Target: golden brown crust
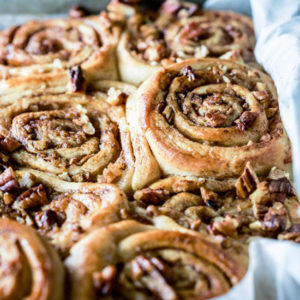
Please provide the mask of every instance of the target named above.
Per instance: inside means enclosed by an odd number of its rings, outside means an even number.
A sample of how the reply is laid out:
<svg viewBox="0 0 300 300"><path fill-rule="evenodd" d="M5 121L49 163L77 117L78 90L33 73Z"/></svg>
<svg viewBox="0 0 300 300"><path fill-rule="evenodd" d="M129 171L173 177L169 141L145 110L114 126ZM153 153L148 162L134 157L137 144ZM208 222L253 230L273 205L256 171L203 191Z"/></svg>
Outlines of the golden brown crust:
<svg viewBox="0 0 300 300"><path fill-rule="evenodd" d="M127 106L127 118L131 125L133 115L137 116L134 122L139 124L161 169L167 174L189 175L222 178L240 176L248 160L258 174L266 173L274 166L284 168L289 149L289 142L280 120L278 106L276 90L271 79L266 75L239 63L216 59L194 59L170 66L153 76L142 85L134 96L129 99Z"/></svg>
<svg viewBox="0 0 300 300"><path fill-rule="evenodd" d="M5 30L0 33L0 68L3 79L8 79L12 77L27 77L32 75L47 76L46 74L64 70L77 65L81 66L88 80L107 79L118 79L115 52L116 44L119 37L119 29L109 19L106 13L102 12L99 16L84 17L84 18L57 19L42 21L33 21Z"/></svg>
<svg viewBox="0 0 300 300"><path fill-rule="evenodd" d="M179 299L183 298L194 299L203 299L224 293L241 279L245 272L243 264L237 262L234 255L220 248L199 235L176 231L166 230L158 230L151 226L143 225L134 221L123 221L94 231L74 246L71 250L71 254L65 262L71 278L71 299L96 299L96 295L112 299L135 299L139 296L144 298L151 299L158 297L162 299ZM189 279L183 279L185 272L189 272Z"/></svg>
<svg viewBox="0 0 300 300"><path fill-rule="evenodd" d="M65 73L60 73L52 82L50 78L44 79L37 79L33 81L22 80L3 88L3 93L0 97L0 129L1 135L19 143L19 147L9 152L11 160L18 165L54 174L67 181L116 183L126 191L130 190L134 167L134 157L131 144L131 135L125 117L124 104L128 95L136 89L132 86L114 81L97 81L90 84L85 94L80 90L75 93L68 93L69 76ZM81 84L74 82L79 88ZM30 86L30 94L26 92ZM16 89L12 87L19 85Z"/></svg>
<svg viewBox="0 0 300 300"><path fill-rule="evenodd" d="M39 300L63 299L64 277L64 271L63 266L57 254L34 230L18 223L7 219L0 219L0 235L1 261L0 272L1 276L0 291L0 295L1 299L22 299Z"/></svg>
<svg viewBox="0 0 300 300"><path fill-rule="evenodd" d="M97 227L102 226L119 221L127 217L126 213L129 209L127 199L124 193L115 185L101 183L81 182L82 183L64 181L50 174L30 169L23 169L14 172L10 169L10 177L5 176L6 182L11 182L13 177L16 183L8 188L10 186L4 184L0 187L3 192L0 196L0 216L6 218L13 219L36 229L50 241L60 252L64 257L68 252L69 248L85 234ZM3 176L1 173L1 180Z"/></svg>
<svg viewBox="0 0 300 300"><path fill-rule="evenodd" d="M128 5L131 9L130 17L127 22L127 27L125 31L122 35L118 47L118 55L121 80L136 84L144 81L151 75L165 66L188 59L193 58L218 57L226 59L230 59L246 63L258 67L253 54L255 42L253 26L252 22L248 17L232 12L222 11L202 10L195 4L171 0L164 3L158 12L143 11L139 13L138 9ZM120 14L125 4L119 3L114 3L113 7L115 12L119 6Z"/></svg>

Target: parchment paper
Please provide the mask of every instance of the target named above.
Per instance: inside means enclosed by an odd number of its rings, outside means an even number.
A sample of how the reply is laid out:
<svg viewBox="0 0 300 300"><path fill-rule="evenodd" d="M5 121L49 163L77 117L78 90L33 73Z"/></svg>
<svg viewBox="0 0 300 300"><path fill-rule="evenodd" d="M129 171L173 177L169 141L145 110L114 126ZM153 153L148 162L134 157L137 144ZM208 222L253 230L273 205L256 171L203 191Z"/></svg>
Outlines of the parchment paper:
<svg viewBox="0 0 300 300"><path fill-rule="evenodd" d="M292 143L294 177L298 194L300 194L300 0L207 0L204 5L205 8L212 9L231 10L249 15L253 17L257 39L257 44L255 52L258 61L273 78L278 90L281 113L285 127ZM250 264L247 274L243 280L227 294L216 299L222 300L295 300L300 299L300 245L285 241L280 241L258 238L250 243ZM38 19L61 16L67 13L74 4L80 4L92 11L97 12L106 6L108 0L0 0L0 29L6 27L24 22L33 19Z"/></svg>

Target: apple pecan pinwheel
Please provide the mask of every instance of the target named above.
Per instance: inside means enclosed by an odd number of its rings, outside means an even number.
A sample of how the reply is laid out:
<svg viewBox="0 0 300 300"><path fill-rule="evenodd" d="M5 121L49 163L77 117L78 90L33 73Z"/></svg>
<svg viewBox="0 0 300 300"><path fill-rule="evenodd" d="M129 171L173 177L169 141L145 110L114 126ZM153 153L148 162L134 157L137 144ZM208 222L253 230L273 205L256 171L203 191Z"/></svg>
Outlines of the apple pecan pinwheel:
<svg viewBox="0 0 300 300"><path fill-rule="evenodd" d="M267 174L272 167L285 168L290 159L289 154L289 142L280 119L276 90L270 77L256 70L235 62L217 59L195 59L170 66L159 72L143 83L139 88L137 92L127 103L127 118L132 128L138 128L144 135L161 169L165 174L212 177L221 179L240 176L248 160L258 174Z"/></svg>
<svg viewBox="0 0 300 300"><path fill-rule="evenodd" d="M225 293L242 278L245 272L245 262L242 257L240 262L237 261L238 254L222 249L217 245L207 240L202 236L189 233L169 230L159 230L152 226L145 225L132 221L123 221L94 231L72 247L70 256L65 261L70 277L71 286L70 299L173 299L205 299Z"/></svg>
<svg viewBox="0 0 300 300"><path fill-rule="evenodd" d="M48 77L52 77L59 72L80 65L88 80L105 79L118 79L115 48L119 35L119 28L112 23L105 12L97 16L83 17L72 18L47 20L41 21L31 21L19 26L15 26L0 32L0 69L2 79L6 80L10 78L23 77L28 79L31 75Z"/></svg>
<svg viewBox="0 0 300 300"><path fill-rule="evenodd" d="M126 28L121 37L118 47L118 54L120 74L122 80L132 83L137 84L145 80L152 74L164 67L171 64L192 58L197 58L214 57L235 60L258 67L254 57L254 52L255 39L252 21L247 17L233 12L202 10L196 4L172 0L168 0L164 2L159 10L155 12L149 11L144 12L137 9L132 12L125 11L129 15ZM124 3L119 2L118 5L114 1L112 6L114 11L119 4L119 13L124 13ZM133 11L133 6L127 5Z"/></svg>

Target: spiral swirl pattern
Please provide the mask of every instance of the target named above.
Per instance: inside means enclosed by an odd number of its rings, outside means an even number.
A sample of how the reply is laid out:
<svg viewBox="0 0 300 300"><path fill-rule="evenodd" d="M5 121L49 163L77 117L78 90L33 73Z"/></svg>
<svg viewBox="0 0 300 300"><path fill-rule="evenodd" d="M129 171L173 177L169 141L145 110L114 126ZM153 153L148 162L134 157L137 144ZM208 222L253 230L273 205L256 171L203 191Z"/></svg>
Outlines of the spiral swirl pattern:
<svg viewBox="0 0 300 300"><path fill-rule="evenodd" d="M92 230L96 227L102 226L119 221L127 217L126 213L129 209L127 199L124 193L114 185L94 183L79 183L63 181L52 175L30 169L24 169L13 172L17 183L14 188L0 195L0 216L14 220L34 228L47 238L63 256L67 255L71 246L82 237L82 235Z"/></svg>
<svg viewBox="0 0 300 300"><path fill-rule="evenodd" d="M136 95L132 97L127 105L128 111L127 115L129 122L138 114L139 124L143 131L154 155L163 171L167 174L189 175L222 178L239 176L249 160L257 173L266 173L274 166L284 168L289 149L289 143L280 120L276 91L271 79L264 74L237 63L218 59L206 59L204 60L192 60L171 66L153 76L140 87Z"/></svg>
<svg viewBox="0 0 300 300"><path fill-rule="evenodd" d="M219 11L202 10L195 4L171 0L167 0L162 6L159 12L135 12L128 20L127 29L121 37L118 49L119 64L121 79L128 82L137 84L145 80L151 75L165 66L191 58L196 58L215 57L219 58L230 59L252 65L254 67L261 68L255 61L254 52L255 39L252 21L244 16L236 13ZM136 71L132 70L134 64Z"/></svg>
<svg viewBox="0 0 300 300"><path fill-rule="evenodd" d="M140 224L134 221L124 221L93 232L74 246L71 251L71 255L66 259L66 265L71 275L71 299L96 299L97 295L101 297L109 297L115 299L135 299L139 298L156 299L180 299L189 298L206 299L224 293L241 279L245 272L243 264L237 263L233 254L222 249L198 235L174 231L157 230L153 227ZM74 271L80 269L80 273Z"/></svg>
<svg viewBox="0 0 300 300"><path fill-rule="evenodd" d="M130 134L125 118L125 113L123 104L128 94L135 88L118 82L102 81L94 84L93 89L89 94L85 95L81 93L67 94L56 91L56 94L43 94L30 97L22 97L22 93L15 95L11 98L3 96L1 100L3 106L0 110L0 127L1 135L19 143L19 147L10 152L10 157L14 164L38 170L59 176L62 180L80 182L97 182L116 183L126 190L130 190L134 163L134 159L131 147ZM41 85L43 80L36 83Z"/></svg>
<svg viewBox="0 0 300 300"><path fill-rule="evenodd" d="M43 21L32 21L25 24L7 29L0 33L0 68L3 78L7 79L11 77L28 77L28 75L56 72L60 70L65 70L73 66L80 65L84 71L88 80L103 79L117 79L117 75L115 55L115 48L119 30L113 26L105 13L97 16L75 19L58 19Z"/></svg>
<svg viewBox="0 0 300 300"><path fill-rule="evenodd" d="M62 264L59 258L53 249L32 229L13 221L1 218L0 223L0 255L1 259L0 270L1 277L0 284L0 295L1 299L26 299L35 300L42 299L46 300L55 299L63 299L64 272Z"/></svg>

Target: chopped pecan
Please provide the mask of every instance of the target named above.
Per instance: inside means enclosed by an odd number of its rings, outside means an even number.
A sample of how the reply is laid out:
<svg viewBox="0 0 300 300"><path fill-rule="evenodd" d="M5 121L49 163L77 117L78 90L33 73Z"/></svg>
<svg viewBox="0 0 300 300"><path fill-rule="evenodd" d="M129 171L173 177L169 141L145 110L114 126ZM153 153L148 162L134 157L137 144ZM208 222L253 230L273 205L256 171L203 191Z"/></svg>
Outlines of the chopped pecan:
<svg viewBox="0 0 300 300"><path fill-rule="evenodd" d="M180 41L185 44L189 42L190 40L197 41L201 39L202 38L207 38L208 34L207 30L206 30L202 28L200 23L196 22L192 22L183 27L183 28L180 32Z"/></svg>
<svg viewBox="0 0 300 300"><path fill-rule="evenodd" d="M255 97L256 99L260 100L264 100L268 98L268 93L266 91L262 90L263 91L255 91L252 93Z"/></svg>
<svg viewBox="0 0 300 300"><path fill-rule="evenodd" d="M0 190L4 192L8 192L14 189L18 188L18 183L15 177L15 175L12 168L10 167L9 166L0 176Z"/></svg>
<svg viewBox="0 0 300 300"><path fill-rule="evenodd" d="M22 193L22 194L18 196L13 205L14 208L19 209L27 209L39 206L42 206L48 203L46 192L43 185L41 184L37 186L29 189Z"/></svg>
<svg viewBox="0 0 300 300"><path fill-rule="evenodd" d="M6 152L13 152L21 146L21 144L19 142L12 138L8 137L4 137L4 136L0 134L0 150Z"/></svg>
<svg viewBox="0 0 300 300"><path fill-rule="evenodd" d="M225 125L223 124L227 121L228 117L227 115L221 112L215 112L213 113L206 113L205 116L208 120L207 121L211 127L215 128L217 127L221 127Z"/></svg>
<svg viewBox="0 0 300 300"><path fill-rule="evenodd" d="M184 77L185 75L188 79L188 81L194 81L196 79L194 71L192 67L190 66L186 66L183 68L183 72L182 70Z"/></svg>
<svg viewBox="0 0 300 300"><path fill-rule="evenodd" d="M227 236L236 237L238 233L237 234L237 229L240 225L237 219L228 215L227 214L223 220L214 222L214 223L207 226L207 231L211 234L217 235L220 234Z"/></svg>
<svg viewBox="0 0 300 300"><path fill-rule="evenodd" d="M142 281L152 293L156 294L160 299L178 299L175 291L168 283L163 276L165 274L168 272L171 272L170 268L160 260L154 257L148 257L145 255L139 255L132 260L131 262L132 278L138 279ZM143 281L143 276L144 274L151 277L151 285L149 283L150 281L148 280Z"/></svg>
<svg viewBox="0 0 300 300"><path fill-rule="evenodd" d="M272 193L283 193L287 195L288 196L293 196L295 195L293 189L293 188L290 182L286 177L282 177L282 178L270 180L268 186L269 191Z"/></svg>
<svg viewBox="0 0 300 300"><path fill-rule="evenodd" d="M287 216L287 211L283 206L278 209L276 209L272 207L270 207L268 211L264 217L264 224L267 231L274 232L278 232L282 231L286 229L288 214Z"/></svg>
<svg viewBox="0 0 300 300"><path fill-rule="evenodd" d="M171 14L175 14L179 11L181 7L181 3L178 1L171 0L167 0L162 4L161 9L164 13Z"/></svg>
<svg viewBox="0 0 300 300"><path fill-rule="evenodd" d="M74 6L70 9L69 13L69 17L74 18L81 18L87 15L87 11L81 6L78 5Z"/></svg>
<svg viewBox="0 0 300 300"><path fill-rule="evenodd" d="M136 192L135 191L134 198L140 204L142 204L142 206L146 207L149 205L160 205L164 203L169 197L169 192L165 190L161 189L158 189L146 188Z"/></svg>
<svg viewBox="0 0 300 300"><path fill-rule="evenodd" d="M223 100L222 99L222 95L219 93L213 93L213 95L212 95L207 98L208 103L213 104L222 104Z"/></svg>
<svg viewBox="0 0 300 300"><path fill-rule="evenodd" d="M237 196L241 198L245 198L255 190L257 185L259 182L258 178L255 172L252 168L250 162L247 162L243 173L238 179L235 185L236 189Z"/></svg>
<svg viewBox="0 0 300 300"><path fill-rule="evenodd" d="M280 234L278 238L280 239L293 241L299 243L300 243L300 224L293 224L289 229L281 234Z"/></svg>
<svg viewBox="0 0 300 300"><path fill-rule="evenodd" d="M257 118L258 117L258 113L254 112L246 111L241 115L239 122L238 123L238 128L240 131L244 131L253 125L253 124Z"/></svg>
<svg viewBox="0 0 300 300"><path fill-rule="evenodd" d="M70 78L71 86L71 92L74 92L85 91L86 85L86 84L82 69L80 65L78 65L74 67L69 69Z"/></svg>
<svg viewBox="0 0 300 300"><path fill-rule="evenodd" d="M39 228L46 229L51 229L52 226L56 223L57 223L57 216L56 212L50 209L47 209L46 211L40 212L35 216L35 220L36 224Z"/></svg>
<svg viewBox="0 0 300 300"><path fill-rule="evenodd" d="M102 296L107 296L112 292L113 288L114 285L117 278L117 269L115 265L109 265L102 269L102 271L93 273L92 276L94 286L99 294Z"/></svg>
<svg viewBox="0 0 300 300"><path fill-rule="evenodd" d="M4 193L3 198L4 203L5 205L9 205L13 203L14 199L10 193Z"/></svg>
<svg viewBox="0 0 300 300"><path fill-rule="evenodd" d="M206 205L213 208L214 209L218 209L218 204L217 202L218 198L218 194L204 187L201 187L200 189L201 193L201 197L202 197Z"/></svg>

